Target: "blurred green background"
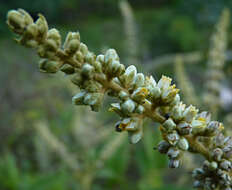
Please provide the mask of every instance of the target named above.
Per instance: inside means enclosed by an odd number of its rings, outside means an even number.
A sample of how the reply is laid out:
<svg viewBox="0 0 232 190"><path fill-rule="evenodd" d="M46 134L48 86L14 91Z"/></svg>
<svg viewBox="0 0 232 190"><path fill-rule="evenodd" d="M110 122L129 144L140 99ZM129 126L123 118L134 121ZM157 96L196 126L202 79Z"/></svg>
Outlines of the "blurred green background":
<svg viewBox="0 0 232 190"><path fill-rule="evenodd" d="M232 8L232 0L154 0L129 0L129 12L124 13L119 1L113 0L19 0L0 0L0 58L1 63L0 78L0 190L106 190L110 189L135 190L182 190L191 189L190 169L195 166L183 167L176 170L168 170L166 157L152 149L160 140L158 125L148 121L143 140L136 145L130 145L125 134L115 134L114 129L114 124L119 117L107 112L108 104L111 100L106 100L106 105L100 113L91 113L89 109L84 107L74 107L71 103L71 97L78 91L63 74L49 75L40 73L37 65L38 59L34 51L21 47L12 40L13 36L5 23L7 11L11 9L23 8L27 11L36 19L38 13L42 13L47 18L50 28L55 27L61 31L63 38L68 31L80 31L82 41L88 45L90 50L96 53L104 52L109 47L115 48L125 64L136 64L141 72L150 72L157 80L163 73L176 79L172 62L167 64L160 63L163 57L179 53L200 52L204 57L196 64L185 64L186 71L194 86L197 95L201 96L206 68L207 52L209 48L210 37L214 30L214 26L218 19L224 7ZM225 66L227 88L231 90L231 63L229 60ZM231 104L221 111L221 115L232 111ZM231 29L228 30L228 48L230 48L231 36ZM194 160L184 160L187 165Z"/></svg>

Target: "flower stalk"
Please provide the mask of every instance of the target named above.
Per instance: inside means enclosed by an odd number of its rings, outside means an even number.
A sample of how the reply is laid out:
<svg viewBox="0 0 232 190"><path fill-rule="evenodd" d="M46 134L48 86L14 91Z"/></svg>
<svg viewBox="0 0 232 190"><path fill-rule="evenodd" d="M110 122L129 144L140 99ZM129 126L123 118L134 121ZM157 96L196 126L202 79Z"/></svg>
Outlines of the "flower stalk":
<svg viewBox="0 0 232 190"><path fill-rule="evenodd" d="M217 121L211 121L209 112L201 112L192 105L186 106L181 100L176 87L171 78L164 76L157 82L152 76L145 76L141 73L137 73L136 67L132 65L126 68L120 61L119 57L114 49L107 50L105 54L96 55L88 50L88 47L80 40L80 36L78 32L69 32L63 45L61 43L61 37L58 30L54 29L49 29L46 19L40 14L38 20L34 22L30 15L22 9L9 11L7 17L7 23L12 31L18 35L17 42L27 47L34 48L41 58L39 65L40 71L48 73L55 73L60 71L69 76L72 82L82 90L72 98L73 104L90 106L93 111L99 111L105 95L113 96L118 102L111 104L110 110L117 114L122 118L116 123L115 128L117 132L127 131L131 143L136 143L140 141L143 135L143 123L144 119L149 118L156 122L160 123L160 129L163 139L158 145L158 149L161 153L169 155L169 168L175 168L179 167L181 159L186 151L200 154L206 158L202 168L198 168L193 171L194 183L194 188L205 189L217 189L228 190L232 188L231 171L232 137L225 137L222 133L224 129L223 124Z"/></svg>

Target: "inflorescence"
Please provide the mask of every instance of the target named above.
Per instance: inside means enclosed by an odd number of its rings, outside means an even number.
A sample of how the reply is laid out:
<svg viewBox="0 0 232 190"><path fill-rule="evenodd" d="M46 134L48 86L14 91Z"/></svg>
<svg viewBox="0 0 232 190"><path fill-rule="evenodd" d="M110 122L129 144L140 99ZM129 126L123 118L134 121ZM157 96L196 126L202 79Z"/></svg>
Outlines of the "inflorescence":
<svg viewBox="0 0 232 190"><path fill-rule="evenodd" d="M20 9L9 11L7 17L7 23L10 29L18 35L17 42L24 46L36 49L37 53L41 58L39 65L40 71L47 73L55 73L60 71L70 76L73 83L80 88L80 92L75 95L72 99L73 104L78 105L89 105L93 111L99 111L105 95L115 97L118 101L112 104L109 110L118 114L122 118L116 124L115 128L117 132L127 131L129 135L129 139L131 143L136 143L142 138L143 132L143 122L145 118L151 118L152 120L161 124L160 129L163 139L158 145L158 149L160 153L169 155L169 168L177 168L180 164L181 157L185 151L201 154L206 158L202 168L198 168L193 171L194 187L200 189L217 189L228 190L232 189L231 168L232 138L223 136L222 132L224 128L222 123L215 121L211 121L209 112L201 112L192 105L187 106L182 102L178 93L179 91L174 84L171 84L171 78L164 76L157 82L152 76L145 76L141 73L137 73L136 67L132 65L126 68L120 61L119 57L114 49L107 50L105 54L96 55L88 50L88 48L84 43L80 41L80 36L78 32L69 32L66 37L64 44L62 46L61 36L58 30L54 28L49 29L46 19L40 14L38 19L35 23L31 17L25 10Z"/></svg>

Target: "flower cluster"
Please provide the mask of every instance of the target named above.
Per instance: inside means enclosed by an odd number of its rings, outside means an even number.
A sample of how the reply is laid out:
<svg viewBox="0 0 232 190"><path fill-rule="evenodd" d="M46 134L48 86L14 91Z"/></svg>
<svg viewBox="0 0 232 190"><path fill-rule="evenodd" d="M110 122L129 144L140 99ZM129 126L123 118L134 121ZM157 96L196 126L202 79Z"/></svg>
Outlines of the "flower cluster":
<svg viewBox="0 0 232 190"><path fill-rule="evenodd" d="M230 137L225 137L220 133L214 138L213 145L213 149L211 155L211 160L206 160L203 164L202 168L196 168L193 172L192 174L194 179L195 179L194 183L194 187L197 188L212 189L216 189L219 185L219 189L227 190L231 190L232 188L231 172L232 166L231 160L232 152L232 138Z"/></svg>
<svg viewBox="0 0 232 190"><path fill-rule="evenodd" d="M195 187L204 187L205 189L224 188L229 188L232 183L229 171L230 169L230 159L231 151L230 138L225 137L221 134L224 128L221 122L211 121L210 115L206 112L201 112L192 105L187 106L182 102L178 93L180 91L172 83L171 78L164 76L157 82L152 76L145 76L141 73L137 73L136 67L132 65L126 68L120 62L119 57L114 49L108 49L104 55L96 55L88 50L87 46L80 41L80 36L78 32L69 32L63 45L61 43L61 38L59 32L55 29L49 29L46 20L41 14L36 22L29 16L31 15L20 9L17 11L8 11L7 22L11 30L19 35L18 42L23 45L36 49L41 59L39 65L41 72L54 73L60 71L70 76L72 82L80 88L80 92L75 95L72 100L75 105L89 105L93 111L98 111L105 95L111 96L119 100L115 103L111 104L110 110L118 114L122 118L116 124L115 128L117 132L128 131L130 143L136 143L142 138L143 132L143 120L147 117L161 124L160 129L163 139L158 146L158 150L162 153L167 154L170 159L169 166L176 169L180 164L181 157L185 151L194 152L203 155L206 159L202 172L202 179L199 178L198 173L194 175L198 182L195 182Z"/></svg>

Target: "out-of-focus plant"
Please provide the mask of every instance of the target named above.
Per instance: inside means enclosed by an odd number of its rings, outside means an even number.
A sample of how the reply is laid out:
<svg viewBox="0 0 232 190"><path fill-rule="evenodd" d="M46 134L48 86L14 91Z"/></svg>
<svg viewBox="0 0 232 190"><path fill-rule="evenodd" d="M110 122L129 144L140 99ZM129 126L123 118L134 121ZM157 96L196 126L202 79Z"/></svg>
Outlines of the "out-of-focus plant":
<svg viewBox="0 0 232 190"><path fill-rule="evenodd" d="M123 18L124 24L124 28L126 39L124 43L125 43L126 56L126 60L125 61L127 65L133 64L137 66L139 63L139 49L138 36L136 24L132 8L131 7L127 0L120 0L119 3L119 7Z"/></svg>
<svg viewBox="0 0 232 190"><path fill-rule="evenodd" d="M224 10L218 23L216 26L216 30L214 34L212 35L209 53L209 56L207 64L208 65L207 74L207 78L205 86L207 90L206 94L205 95L204 100L209 109L209 110L213 115L216 119L217 118L218 110L220 107L220 98L221 82L224 76L223 70L225 61L225 53L227 46L227 30L229 23L229 18L230 14L228 9L224 9Z"/></svg>
<svg viewBox="0 0 232 190"><path fill-rule="evenodd" d="M224 77L224 73L223 70L226 58L227 36L227 30L229 23L229 10L225 8L215 28L215 32L213 34L211 38L211 44L209 49L209 53L207 65L207 74L206 81L204 85L206 91L203 95L203 103L199 97L197 97L195 91L191 82L188 78L184 70L183 60L186 58L180 56L176 59L175 66L175 72L178 84L179 84L182 90L183 95L186 97L189 104L197 104L197 103L206 105L204 106L209 108L215 117L217 117L218 112L222 105L220 94L223 90L222 81Z"/></svg>
<svg viewBox="0 0 232 190"><path fill-rule="evenodd" d="M41 138L46 144L52 151L57 153L61 159L68 167L73 173L76 177L82 188L86 190L92 189L93 181L97 175L99 170L101 170L104 165L105 161L112 157L113 154L117 151L119 146L124 142L125 136L123 134L115 137L106 144L98 154L95 159L91 159L91 156L87 150L91 151L91 147L87 147L85 146L79 148L83 150L77 153L81 154L76 156L68 150L68 147L54 136L48 128L46 123L42 122L38 122L35 126L36 130ZM93 137L89 136L88 142L90 140L90 145ZM99 144L95 142L95 147ZM79 134L79 136L83 135L83 134ZM104 140L104 138L98 140ZM101 132L99 130L101 136Z"/></svg>
<svg viewBox="0 0 232 190"><path fill-rule="evenodd" d="M191 82L188 77L188 76L184 70L184 67L182 57L177 55L175 63L175 75L176 73L177 82L179 86L182 91L184 98L187 104L189 105L193 104L194 105L198 105L199 100L198 99L196 95L195 91Z"/></svg>

